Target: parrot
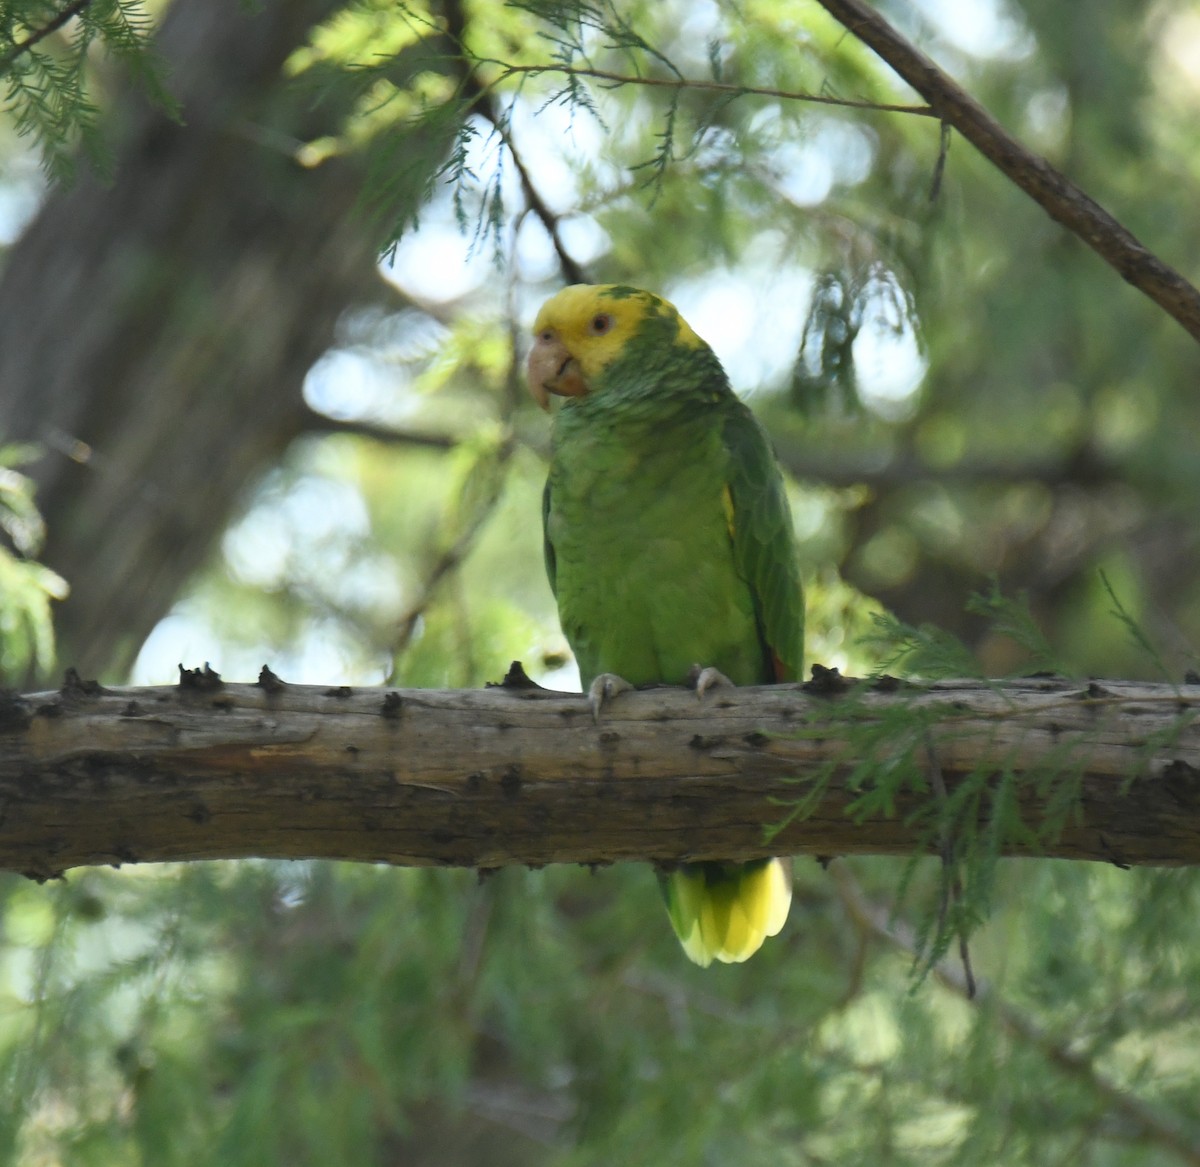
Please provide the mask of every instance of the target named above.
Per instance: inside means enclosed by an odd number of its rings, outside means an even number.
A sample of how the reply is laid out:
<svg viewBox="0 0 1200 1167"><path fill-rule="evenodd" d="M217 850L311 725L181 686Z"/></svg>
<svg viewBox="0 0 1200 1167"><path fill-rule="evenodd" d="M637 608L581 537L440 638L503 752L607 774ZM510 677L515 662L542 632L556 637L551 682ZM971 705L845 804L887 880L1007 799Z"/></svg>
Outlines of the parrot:
<svg viewBox="0 0 1200 1167"><path fill-rule="evenodd" d="M546 410L552 394L564 399L554 416L550 465L543 495L544 558L563 632L575 655L596 718L604 701L638 685L694 683L700 698L711 684L762 684L798 680L802 664L804 608L790 511L780 470L768 440L750 409L736 396L716 355L668 301L646 290L620 285L571 285L546 300L536 317L527 367L531 395ZM746 862L685 862L659 878L670 921L687 957L700 966L745 961L784 926L791 903L791 860L775 858Z"/></svg>

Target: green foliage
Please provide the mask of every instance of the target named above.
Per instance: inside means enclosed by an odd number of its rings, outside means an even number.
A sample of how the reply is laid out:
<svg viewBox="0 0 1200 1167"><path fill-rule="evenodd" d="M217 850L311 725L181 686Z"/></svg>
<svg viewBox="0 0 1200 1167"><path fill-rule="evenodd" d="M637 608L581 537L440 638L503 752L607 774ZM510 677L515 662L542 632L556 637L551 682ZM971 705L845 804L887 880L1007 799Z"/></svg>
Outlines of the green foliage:
<svg viewBox="0 0 1200 1167"><path fill-rule="evenodd" d="M1165 663L1161 654L1147 633L1130 612L1117 593L1108 575L1104 572L1099 572L1099 578L1105 592L1113 604L1112 614L1125 629L1132 644L1147 658L1152 661L1156 669L1168 683L1174 682L1172 673Z"/></svg>
<svg viewBox="0 0 1200 1167"><path fill-rule="evenodd" d="M987 674L971 649L956 636L934 625L910 626L889 613L877 613L872 616L873 630L862 639L877 663L876 674L895 668L906 674L932 680L949 677L984 678ZM989 636L1006 638L1021 650L1020 664L1010 675L1027 675L1034 672L1061 672L1057 655L1034 619L1027 596L1007 597L1001 592L998 582L993 578L988 592L971 594L965 605L966 611L987 621Z"/></svg>
<svg viewBox="0 0 1200 1167"><path fill-rule="evenodd" d="M422 205L431 198L447 175L455 179L456 191L461 191L470 176L465 161L467 147L476 136L475 128L463 122L468 103L464 100L457 103L445 102L420 108L404 121L377 135L369 156L370 176L364 195L366 209L379 224L385 258L394 258L395 249L406 230L419 226L418 212L406 212L397 219L390 214L394 206ZM458 223L465 228L469 221L460 192L455 198ZM422 184L415 205L406 196L415 174ZM495 220L495 212L488 210L476 235L488 236L488 224ZM449 158L444 158L448 141L454 143Z"/></svg>
<svg viewBox="0 0 1200 1167"><path fill-rule="evenodd" d="M48 670L54 661L54 639L51 604L67 595L68 585L62 578L35 560L44 540L44 526L34 501L32 482L16 468L35 457L36 452L28 446L0 446L0 527L13 549L0 545L0 678L13 683L21 681L33 670Z"/></svg>
<svg viewBox="0 0 1200 1167"><path fill-rule="evenodd" d="M881 671L901 667L904 671L924 678L937 679L947 677L982 677L983 673L970 650L955 636L933 625L911 626L886 613L873 616L875 632L866 639L866 645L876 653Z"/></svg>
<svg viewBox="0 0 1200 1167"><path fill-rule="evenodd" d="M1059 657L1034 618L1026 592L1014 597L1006 597L1002 592L998 582L994 577L986 594L978 593L971 596L966 603L966 611L989 621L993 633L1005 637L1023 650L1026 659L1021 663L1024 674L1036 672L1065 673Z"/></svg>
<svg viewBox="0 0 1200 1167"><path fill-rule="evenodd" d="M1200 643L1195 347L955 139L932 201L942 131L932 119L810 104L803 96L904 102L888 70L816 6L786 1L467 5L453 25L440 6L372 0L338 11L289 62L287 83L353 109L342 125L297 148L304 166L360 157L369 177L363 194L401 296L348 318L335 355L354 369L327 412L400 432L390 441L349 434L305 439L250 494L245 513L142 656L138 681L170 680L180 645L238 679L268 661L289 681L472 685L499 678L514 657L548 685L575 685L540 563L539 499L547 430L520 390L518 332L561 272L548 229L588 275L661 289L707 334L732 320L728 369L780 440L807 577L811 660L857 675L1166 675L1178 682ZM1027 822L1014 773L970 773L943 794L929 740L954 729L914 705L845 734L854 815L904 814L923 835L914 858L800 863L790 924L747 965L696 970L679 953L647 868L506 870L480 883L474 873L252 862L74 873L55 887L0 880L0 1162L42 1164L669 1164L888 1163L1152 1167L1195 1160L1200 881L1194 872L1123 871L1095 864L998 861L1005 848L1052 839L1078 807L1077 742L1027 776L1049 815ZM1008 5L983 48L934 15L912 34L1007 126L1068 171L1176 265L1200 251L1190 6L1175 0L1146 11L1109 0L1089 6ZM101 140L85 42L141 60L142 29L115 25L137 9L93 3L88 16L5 63L6 106L60 168L55 142ZM62 587L19 556L0 559L0 612L17 612L9 675L46 650L49 596ZM0 477L5 531L34 556L38 526L21 480ZM972 1006L948 986L963 934L988 991ZM461 253L406 250L454 229L500 262L476 272ZM59 8L8 4L0 34L9 50ZM894 946L860 912L854 894L907 942ZM820 792L820 777L779 814L806 813ZM448 291L417 278L431 266L454 278Z"/></svg>
<svg viewBox="0 0 1200 1167"><path fill-rule="evenodd" d="M101 130L90 70L93 47L99 45L123 65L127 74L167 113L178 118L178 109L166 86L162 62L150 47L151 19L140 0L98 0L52 5L42 0L11 0L0 5L0 81L4 88L3 108L12 118L18 135L31 137L39 149L45 170L56 181L70 181L75 171L77 149L81 149L97 172L107 175L111 161Z"/></svg>
<svg viewBox="0 0 1200 1167"><path fill-rule="evenodd" d="M939 856L940 872L936 889L918 906L913 969L920 978L928 975L956 942L965 943L994 911L999 859L1006 854L1044 852L1078 813L1089 744L1087 734L1065 734L1035 767L1021 761L1019 744L1013 744L1011 767L979 766L958 778L948 791L941 774L938 743L953 740L955 723L977 714L923 703L927 683L947 678L985 678L977 660L962 641L935 626L911 627L887 613L875 613L865 643L880 662L873 676L830 704L809 710L799 736L840 743L840 752L800 783L804 792L785 805L782 817L766 829L769 840L790 823L813 815L836 778L850 796L844 814L857 821L880 817L901 818L918 832L918 844L898 878L895 909L905 906L926 856ZM1029 662L1042 671L1054 671L1051 649L1033 619L1026 597L1006 598L993 580L988 593L971 596L967 608L991 622L991 633L1011 639L1027 651ZM1150 659L1161 666L1161 656L1148 635L1131 617L1105 577L1104 583L1114 604L1113 614ZM920 683L902 682L898 692L909 699L877 710L870 700L876 689L894 690L897 681L885 671L897 667ZM1162 738L1146 742L1147 758L1170 742L1193 721L1186 714ZM1035 793L1044 809L1040 821L1030 822L1019 805L1021 792Z"/></svg>
<svg viewBox="0 0 1200 1167"><path fill-rule="evenodd" d="M311 864L178 865L138 872L78 872L57 888L37 888L10 876L0 883L5 944L0 969L0 1070L5 1090L0 1151L8 1162L221 1164L461 1163L570 1165L787 1161L1041 1164L1087 1145L1102 1161L1118 1165L1176 1163L1164 1133L1187 1112L1200 1075L1186 991L1200 973L1189 930L1200 892L1194 873L1117 872L1064 863L1011 865L998 870L999 895L1024 907L996 918L975 940L974 959L1002 984L1005 1005L972 1009L933 979L912 995L904 992L906 954L871 948L815 863L799 867L793 931L744 966L694 970L678 955L648 871L505 871L480 884L470 874ZM856 861L841 872L872 898L887 896L895 865ZM1125 929L1132 947L1112 960L1113 930ZM1118 1110L1122 1093L1143 1109ZM1038 1030L1012 1028L1012 1014Z"/></svg>

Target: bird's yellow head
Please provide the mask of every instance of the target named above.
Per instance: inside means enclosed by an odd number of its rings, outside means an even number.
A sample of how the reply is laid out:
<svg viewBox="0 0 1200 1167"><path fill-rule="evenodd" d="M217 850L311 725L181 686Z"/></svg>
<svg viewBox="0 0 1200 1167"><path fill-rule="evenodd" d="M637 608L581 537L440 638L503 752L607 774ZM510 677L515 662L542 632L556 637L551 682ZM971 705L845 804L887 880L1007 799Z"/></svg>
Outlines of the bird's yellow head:
<svg viewBox="0 0 1200 1167"><path fill-rule="evenodd" d="M707 347L669 302L651 293L623 285L572 285L561 290L543 305L533 325L534 343L527 363L530 392L543 409L548 408L550 394L572 397L590 393L595 380L637 340L649 321L668 330L669 342L692 350Z"/></svg>

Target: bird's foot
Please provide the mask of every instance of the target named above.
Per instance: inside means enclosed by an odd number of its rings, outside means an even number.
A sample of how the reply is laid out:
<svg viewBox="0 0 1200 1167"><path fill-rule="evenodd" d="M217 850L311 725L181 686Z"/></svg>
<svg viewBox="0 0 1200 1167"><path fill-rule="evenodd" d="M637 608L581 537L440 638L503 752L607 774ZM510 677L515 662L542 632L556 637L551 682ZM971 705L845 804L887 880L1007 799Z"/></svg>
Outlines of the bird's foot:
<svg viewBox="0 0 1200 1167"><path fill-rule="evenodd" d="M688 684L696 690L698 699L702 699L706 692L711 688L724 685L734 687L734 683L726 676L714 667L703 667L698 663L693 665L689 672L688 679Z"/></svg>
<svg viewBox="0 0 1200 1167"><path fill-rule="evenodd" d="M618 675L611 673L601 673L592 681L588 689L588 702L594 722L598 724L604 703L623 693L634 689L633 685Z"/></svg>

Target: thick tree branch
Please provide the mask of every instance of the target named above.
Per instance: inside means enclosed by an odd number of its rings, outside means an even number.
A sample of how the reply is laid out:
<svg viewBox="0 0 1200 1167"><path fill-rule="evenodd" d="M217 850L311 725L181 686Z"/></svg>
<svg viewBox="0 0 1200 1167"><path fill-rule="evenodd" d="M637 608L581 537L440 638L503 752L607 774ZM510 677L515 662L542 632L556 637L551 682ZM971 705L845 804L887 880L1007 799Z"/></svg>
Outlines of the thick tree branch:
<svg viewBox="0 0 1200 1167"><path fill-rule="evenodd" d="M259 685L224 685L211 673L182 687L103 690L74 681L60 692L7 699L0 709L0 866L46 879L76 865L261 856L490 867L519 863L746 858L774 853L901 853L937 844L936 824L920 818L929 808L925 741L933 741L950 798L966 782L994 792L998 774L1011 775L1008 795L1032 830L1070 793L1061 829L1041 843L1029 831L1000 838L1003 852L1151 864L1200 863L1200 693L1125 683L1083 685L1052 678L1018 683L943 682L926 689L816 696L796 686L717 690L701 701L690 691L667 688L618 697L595 726L582 697L530 688L469 691L338 689L285 685L265 670ZM768 841L763 826L784 821L790 805L808 794L813 805ZM977 803L981 826L999 803L984 796Z"/></svg>
<svg viewBox="0 0 1200 1167"><path fill-rule="evenodd" d="M1126 280L1179 322L1194 337L1200 341L1200 291L1179 273L1151 253L1128 229L1047 161L1015 140L985 109L862 0L818 0L829 13L884 60L928 102L937 116L954 128L1056 220L1079 237Z"/></svg>

